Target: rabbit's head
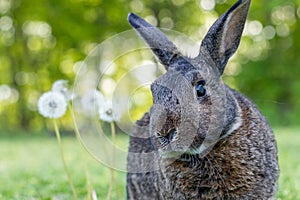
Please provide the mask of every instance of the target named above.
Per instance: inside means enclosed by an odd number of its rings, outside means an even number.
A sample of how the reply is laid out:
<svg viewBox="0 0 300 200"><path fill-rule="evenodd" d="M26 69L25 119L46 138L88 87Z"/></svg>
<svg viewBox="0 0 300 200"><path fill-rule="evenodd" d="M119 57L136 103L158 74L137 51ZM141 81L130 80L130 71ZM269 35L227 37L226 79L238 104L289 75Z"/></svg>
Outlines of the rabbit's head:
<svg viewBox="0 0 300 200"><path fill-rule="evenodd" d="M130 13L128 19L131 24L150 47L158 59L165 67L166 73L158 78L151 86L153 98L153 105L150 111L150 131L155 143L163 155L168 157L178 156L185 152L192 154L199 154L236 129L241 124L240 109L237 102L223 83L220 78L229 59L238 47L246 19L250 3L250 0L240 0L234 5L213 24L202 42L198 56L192 58L182 55L173 43L158 29L134 14Z"/></svg>

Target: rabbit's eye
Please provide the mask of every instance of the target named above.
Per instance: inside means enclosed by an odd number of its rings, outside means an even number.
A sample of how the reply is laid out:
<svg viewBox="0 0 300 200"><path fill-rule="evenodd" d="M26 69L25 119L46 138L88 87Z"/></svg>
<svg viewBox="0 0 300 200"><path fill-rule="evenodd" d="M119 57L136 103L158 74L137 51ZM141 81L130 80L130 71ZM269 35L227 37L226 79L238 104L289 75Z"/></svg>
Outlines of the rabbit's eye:
<svg viewBox="0 0 300 200"><path fill-rule="evenodd" d="M199 81L195 86L196 93L198 97L202 97L206 95L206 90L204 86L205 85L205 81Z"/></svg>

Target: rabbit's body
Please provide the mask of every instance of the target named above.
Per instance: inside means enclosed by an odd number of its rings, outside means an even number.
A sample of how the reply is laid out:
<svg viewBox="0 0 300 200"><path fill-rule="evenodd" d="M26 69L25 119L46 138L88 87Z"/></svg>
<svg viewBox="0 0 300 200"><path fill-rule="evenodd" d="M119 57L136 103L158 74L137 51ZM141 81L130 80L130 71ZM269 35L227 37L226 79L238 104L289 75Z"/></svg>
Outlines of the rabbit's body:
<svg viewBox="0 0 300 200"><path fill-rule="evenodd" d="M195 58L183 57L175 46L158 30L134 14L129 15L129 21L141 36L149 45L162 63L166 66L167 72L156 80L151 86L154 106L136 124L130 140L128 159L127 194L129 199L269 199L275 196L277 185L277 181L279 173L276 144L272 130L266 120L251 101L222 82L220 77L230 56L235 52L239 43L250 2L246 0L237 3L216 21L202 42L199 55Z"/></svg>
<svg viewBox="0 0 300 200"><path fill-rule="evenodd" d="M232 93L237 100L242 111L242 122L240 126L227 137L219 141L209 153L204 158L198 158L192 167L189 162L181 161L176 161L160 158L159 163L162 169L146 173L129 173L127 179L127 184L128 199L271 199L275 194L277 187L276 181L278 177L277 155L277 151L273 133L267 122L257 109L247 98L235 91L228 88L226 91ZM155 150L149 135L148 139L133 137L130 138L130 147L129 152L150 152ZM147 112L142 119L138 121L135 131L146 131L140 135L149 134L148 128L150 121L150 117ZM133 158L128 156L128 161L129 167L134 167L138 164L143 164Z"/></svg>

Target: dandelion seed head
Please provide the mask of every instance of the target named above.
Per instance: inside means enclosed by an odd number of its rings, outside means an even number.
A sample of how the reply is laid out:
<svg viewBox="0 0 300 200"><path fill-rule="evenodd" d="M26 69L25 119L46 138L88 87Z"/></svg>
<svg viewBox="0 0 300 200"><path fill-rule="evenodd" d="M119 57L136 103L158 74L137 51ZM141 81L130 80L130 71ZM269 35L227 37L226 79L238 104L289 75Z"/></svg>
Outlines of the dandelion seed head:
<svg viewBox="0 0 300 200"><path fill-rule="evenodd" d="M39 98L38 103L38 110L41 115L47 118L59 118L63 116L65 114L67 106L67 103L65 97L60 93L51 91L45 93Z"/></svg>
<svg viewBox="0 0 300 200"><path fill-rule="evenodd" d="M108 122L119 121L121 117L121 113L117 111L118 110L114 108L112 104L112 101L106 101L102 104L100 105L99 110L99 118L104 121Z"/></svg>
<svg viewBox="0 0 300 200"><path fill-rule="evenodd" d="M68 86L68 81L66 80L59 80L55 81L52 85L51 91L60 93L64 96L66 100L70 100L71 98L70 91L69 93Z"/></svg>
<svg viewBox="0 0 300 200"><path fill-rule="evenodd" d="M83 109L86 113L93 113L93 112L98 110L101 104L105 101L104 97L101 92L100 92L97 90L90 90L82 97L81 102Z"/></svg>

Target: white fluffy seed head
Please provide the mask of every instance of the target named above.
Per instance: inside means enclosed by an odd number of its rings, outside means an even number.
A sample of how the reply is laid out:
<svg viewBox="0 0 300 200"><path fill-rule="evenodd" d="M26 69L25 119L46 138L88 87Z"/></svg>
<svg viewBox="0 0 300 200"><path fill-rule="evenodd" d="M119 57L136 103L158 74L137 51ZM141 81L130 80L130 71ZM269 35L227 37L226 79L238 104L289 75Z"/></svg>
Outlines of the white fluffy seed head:
<svg viewBox="0 0 300 200"><path fill-rule="evenodd" d="M39 98L38 103L38 110L40 114L47 118L58 118L62 117L65 113L67 108L67 103L65 97L60 93L51 91L45 93Z"/></svg>
<svg viewBox="0 0 300 200"><path fill-rule="evenodd" d="M108 122L119 121L121 117L121 113L119 112L113 107L112 102L113 101L106 101L102 103L99 108L99 118L104 121Z"/></svg>
<svg viewBox="0 0 300 200"><path fill-rule="evenodd" d="M66 80L59 80L55 81L52 85L51 91L60 93L64 96L66 100L70 100L71 98L70 91L69 93L68 86L68 81Z"/></svg>
<svg viewBox="0 0 300 200"><path fill-rule="evenodd" d="M90 90L82 97L81 102L83 109L87 114L89 114L93 113L99 109L101 104L103 104L105 100L103 95L102 94L102 93L97 90Z"/></svg>

